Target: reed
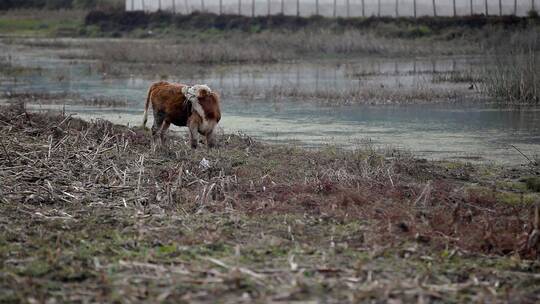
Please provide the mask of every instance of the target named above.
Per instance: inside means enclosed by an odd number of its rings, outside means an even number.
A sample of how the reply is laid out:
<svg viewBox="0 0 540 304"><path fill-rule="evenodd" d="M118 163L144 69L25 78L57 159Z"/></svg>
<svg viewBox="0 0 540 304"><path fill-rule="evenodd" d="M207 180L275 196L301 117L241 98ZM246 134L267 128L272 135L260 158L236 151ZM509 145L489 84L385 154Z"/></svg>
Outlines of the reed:
<svg viewBox="0 0 540 304"><path fill-rule="evenodd" d="M500 103L507 104L540 104L540 53L531 49L526 50L521 50L517 53L510 56L500 55L496 57L496 63L491 67L485 69L484 84L482 87L484 92L496 98Z"/></svg>
<svg viewBox="0 0 540 304"><path fill-rule="evenodd" d="M418 56L435 54L446 55L474 53L474 49L468 48L456 49L451 47L451 42L434 44L429 41L414 41L397 38L393 39L379 36L369 32L351 29L338 34L329 30L322 29L313 31L247 33L241 32L232 32L222 35L211 34L209 37L196 32L193 37L185 33L174 39L169 38L155 39L124 39L88 44L89 54L91 58L111 61L184 64L200 63L209 64L246 63L269 63L279 61L313 58L336 58L375 55L402 56Z"/></svg>

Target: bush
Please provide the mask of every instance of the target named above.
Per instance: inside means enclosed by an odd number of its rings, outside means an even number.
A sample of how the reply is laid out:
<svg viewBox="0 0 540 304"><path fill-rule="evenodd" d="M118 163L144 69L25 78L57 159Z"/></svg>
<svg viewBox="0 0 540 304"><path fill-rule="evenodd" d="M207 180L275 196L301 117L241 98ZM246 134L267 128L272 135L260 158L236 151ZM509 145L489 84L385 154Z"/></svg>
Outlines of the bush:
<svg viewBox="0 0 540 304"><path fill-rule="evenodd" d="M128 12L116 11L109 12L101 11L90 11L85 18L85 24L88 26L98 26L103 31L131 31L137 28L146 28L150 21L149 15L139 11L132 11Z"/></svg>

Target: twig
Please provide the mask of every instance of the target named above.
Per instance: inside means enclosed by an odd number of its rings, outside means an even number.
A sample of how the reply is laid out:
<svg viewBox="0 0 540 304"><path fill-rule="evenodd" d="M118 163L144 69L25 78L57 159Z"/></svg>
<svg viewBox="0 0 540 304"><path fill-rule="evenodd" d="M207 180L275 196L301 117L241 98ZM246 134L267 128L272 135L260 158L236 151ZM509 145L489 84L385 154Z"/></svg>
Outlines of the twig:
<svg viewBox="0 0 540 304"><path fill-rule="evenodd" d="M241 267L235 268L239 271L256 279L263 279L266 277L263 275L255 272L249 269ZM211 262L226 269L231 269L232 267L217 259L210 257L200 257L203 259Z"/></svg>
<svg viewBox="0 0 540 304"><path fill-rule="evenodd" d="M7 159L9 164L11 165L12 163L11 159L9 155L9 153L8 153L3 141L3 137L0 141L1 144Z"/></svg>
<svg viewBox="0 0 540 304"><path fill-rule="evenodd" d="M52 135L49 135L48 139L48 143L49 143L48 147L47 162L50 159L52 150Z"/></svg>
<svg viewBox="0 0 540 304"><path fill-rule="evenodd" d="M139 195L140 191L140 187L141 183L142 175L144 171L144 155L141 154L140 159L139 172L137 186L137 192Z"/></svg>
<svg viewBox="0 0 540 304"><path fill-rule="evenodd" d="M427 195L429 192L430 187L431 185L431 181L429 181L426 185L421 193L418 197L414 202L413 205L416 206L418 202L422 199L422 196L424 199L424 204L427 199Z"/></svg>
<svg viewBox="0 0 540 304"><path fill-rule="evenodd" d="M387 170L387 171L389 179L391 183L392 187L394 187L394 183L391 176L389 169L388 167Z"/></svg>
<svg viewBox="0 0 540 304"><path fill-rule="evenodd" d="M536 166L538 165L537 162L532 160L522 152L515 146L513 145L509 145L512 147L517 151L526 159L533 165Z"/></svg>

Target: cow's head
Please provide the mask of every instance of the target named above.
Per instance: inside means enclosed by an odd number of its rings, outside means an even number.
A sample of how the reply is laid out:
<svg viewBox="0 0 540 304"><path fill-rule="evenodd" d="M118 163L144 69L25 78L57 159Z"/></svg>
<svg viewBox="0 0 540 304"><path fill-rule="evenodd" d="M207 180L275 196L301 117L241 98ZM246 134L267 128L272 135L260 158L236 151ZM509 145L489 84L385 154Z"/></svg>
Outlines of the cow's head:
<svg viewBox="0 0 540 304"><path fill-rule="evenodd" d="M216 93L211 91L207 86L204 86L199 89L197 97L199 103L202 107L204 111L206 119L213 121L217 124L221 118L220 105L220 101L219 97Z"/></svg>
<svg viewBox="0 0 540 304"><path fill-rule="evenodd" d="M220 101L219 96L206 85L194 85L183 90L186 97L190 100L192 108L192 115L191 120L193 125L192 128L196 127L198 132L206 136L209 147L215 146L216 142L215 133L215 129L221 118L220 105Z"/></svg>

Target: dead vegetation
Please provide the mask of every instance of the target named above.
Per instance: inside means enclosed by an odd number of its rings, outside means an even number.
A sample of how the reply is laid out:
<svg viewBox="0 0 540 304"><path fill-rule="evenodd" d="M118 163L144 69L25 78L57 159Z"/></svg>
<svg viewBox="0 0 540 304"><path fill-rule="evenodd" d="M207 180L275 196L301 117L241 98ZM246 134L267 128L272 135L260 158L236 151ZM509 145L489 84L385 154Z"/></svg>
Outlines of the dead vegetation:
<svg viewBox="0 0 540 304"><path fill-rule="evenodd" d="M9 92L0 93L0 98L5 99L9 102L21 103L20 102L37 104L42 105L46 104L59 105L80 105L96 107L106 107L111 108L120 107L124 107L128 105L127 100L120 100L117 98L113 98L101 96L93 97L82 97L80 94L64 92L58 93L47 93L35 92L31 93Z"/></svg>
<svg viewBox="0 0 540 304"><path fill-rule="evenodd" d="M175 64L181 65L190 64L227 64L250 63L270 63L312 58L321 58L321 54L325 54L323 58L346 56L362 56L371 55L394 56L423 56L437 54L443 55L474 54L477 48L473 47L459 50L450 46L448 42L441 42L434 44L427 41L414 41L403 39L391 39L379 36L359 30L347 30L338 34L330 30L318 30L315 31L243 33L235 32L218 35L214 34L180 33L178 39L165 38L161 39L132 39L110 40L98 43L92 43L88 45L88 58L102 60L108 62L135 62Z"/></svg>
<svg viewBox="0 0 540 304"><path fill-rule="evenodd" d="M313 88L298 86L281 86L277 85L266 89L259 89L245 88L229 92L225 89L226 94L252 98L263 98L267 100L279 101L284 100L308 100L324 104L333 105L362 104L379 105L390 104L394 105L434 103L457 103L465 99L473 101L483 100L483 97L475 91L465 88L430 88L423 85L419 85L413 88L393 87L387 88L383 85L351 86L344 88L329 87L317 88Z"/></svg>
<svg viewBox="0 0 540 304"><path fill-rule="evenodd" d="M331 302L402 299L409 301L504 301L511 298L521 302L539 301L538 244L533 237L536 230L532 206L516 198L527 196L538 199L533 191L512 184L524 174L539 174L531 171L421 161L396 153L383 155L371 150L343 151L330 147L315 151L285 146L263 145L243 135L221 135L221 148L214 150L191 150L183 138L171 138L167 147L152 146L147 133L102 121L86 122L69 116L29 113L20 107L2 108L0 116L0 225L0 301L42 301L53 298L59 301L128 302L178 300L189 302L288 301L320 299Z"/></svg>

